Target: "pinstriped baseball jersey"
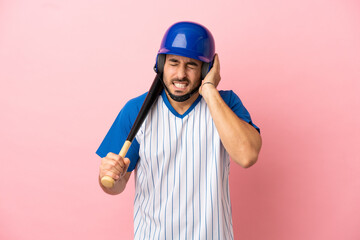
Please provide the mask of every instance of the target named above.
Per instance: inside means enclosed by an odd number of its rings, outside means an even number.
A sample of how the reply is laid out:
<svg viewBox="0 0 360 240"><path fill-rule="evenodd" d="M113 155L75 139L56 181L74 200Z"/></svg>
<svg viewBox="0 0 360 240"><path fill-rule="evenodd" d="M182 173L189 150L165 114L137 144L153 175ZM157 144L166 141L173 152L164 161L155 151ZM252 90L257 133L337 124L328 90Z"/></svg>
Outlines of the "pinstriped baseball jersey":
<svg viewBox="0 0 360 240"><path fill-rule="evenodd" d="M178 114L171 106L164 91L151 110L138 132L135 140L127 156L132 161L128 171L135 169L134 231L134 239L233 239L233 234L231 208L229 188L229 156L222 144L205 100L200 96L183 115ZM129 102L120 113L97 152L101 157L116 147L110 144L111 139L120 138L120 128L128 128L134 120L133 112L137 114L145 96L138 98ZM228 105L239 117L248 122L258 129L252 122L249 114L237 96L231 91L220 91L221 96ZM121 122L128 127L121 127Z"/></svg>

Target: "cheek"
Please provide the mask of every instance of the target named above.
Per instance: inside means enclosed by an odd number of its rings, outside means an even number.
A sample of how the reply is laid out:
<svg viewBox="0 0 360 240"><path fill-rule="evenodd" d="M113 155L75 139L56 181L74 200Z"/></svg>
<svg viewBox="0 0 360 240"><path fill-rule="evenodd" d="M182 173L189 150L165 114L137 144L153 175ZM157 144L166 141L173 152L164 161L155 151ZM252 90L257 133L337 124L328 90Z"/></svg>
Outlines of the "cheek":
<svg viewBox="0 0 360 240"><path fill-rule="evenodd" d="M201 79L201 72L199 71L191 71L188 76L196 83L200 82L201 81L200 77Z"/></svg>
<svg viewBox="0 0 360 240"><path fill-rule="evenodd" d="M167 65L164 66L163 77L165 82L165 79L170 79L173 73L172 74L171 68L167 67Z"/></svg>
<svg viewBox="0 0 360 240"><path fill-rule="evenodd" d="M201 79L199 78L197 78L197 82L196 80L194 84L195 87L201 84Z"/></svg>
<svg viewBox="0 0 360 240"><path fill-rule="evenodd" d="M164 71L163 76L163 81L167 86L171 78L169 76L168 72L165 73Z"/></svg>

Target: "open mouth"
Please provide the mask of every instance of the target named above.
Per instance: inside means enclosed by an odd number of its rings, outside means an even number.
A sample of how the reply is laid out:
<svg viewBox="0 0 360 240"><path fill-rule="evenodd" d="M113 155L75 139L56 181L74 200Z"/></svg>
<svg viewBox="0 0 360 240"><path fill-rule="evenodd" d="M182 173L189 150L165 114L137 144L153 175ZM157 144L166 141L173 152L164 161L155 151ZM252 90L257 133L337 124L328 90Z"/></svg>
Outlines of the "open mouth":
<svg viewBox="0 0 360 240"><path fill-rule="evenodd" d="M180 80L177 80L173 81L174 90L177 91L181 92L187 89L188 85L189 87L189 82L185 80L179 81Z"/></svg>
<svg viewBox="0 0 360 240"><path fill-rule="evenodd" d="M186 88L188 84L186 83L177 83L175 82L174 84L176 88L183 89L185 89Z"/></svg>

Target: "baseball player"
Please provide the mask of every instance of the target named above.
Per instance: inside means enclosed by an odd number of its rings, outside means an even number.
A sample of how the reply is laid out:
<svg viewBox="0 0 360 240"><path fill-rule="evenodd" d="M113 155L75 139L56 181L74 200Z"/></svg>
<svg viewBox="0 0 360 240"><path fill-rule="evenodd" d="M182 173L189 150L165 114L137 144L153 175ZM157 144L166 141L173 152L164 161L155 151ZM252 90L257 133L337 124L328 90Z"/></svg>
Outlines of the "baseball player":
<svg viewBox="0 0 360 240"><path fill-rule="evenodd" d="M154 104L140 128L125 158L117 155L133 124L147 93L128 101L118 115L96 153L101 157L99 180L106 175L115 179L115 184L111 189L100 185L107 194L120 194L125 188L130 176L134 171L135 185L134 216L134 239L233 239L232 215L229 188L229 173L230 159L245 168L250 167L257 161L261 146L260 130L252 121L250 115L237 95L232 91L219 91L217 87L221 79L219 58L215 51L214 38L207 28L199 24L191 22L178 22L171 26L164 35L156 60L155 71L162 74L163 91Z"/></svg>

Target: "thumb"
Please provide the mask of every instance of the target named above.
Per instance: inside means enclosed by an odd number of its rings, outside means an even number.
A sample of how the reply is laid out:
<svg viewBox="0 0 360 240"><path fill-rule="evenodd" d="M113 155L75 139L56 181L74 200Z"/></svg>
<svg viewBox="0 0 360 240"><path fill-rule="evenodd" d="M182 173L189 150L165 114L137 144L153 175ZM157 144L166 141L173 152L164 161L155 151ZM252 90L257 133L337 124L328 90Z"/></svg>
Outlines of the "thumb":
<svg viewBox="0 0 360 240"><path fill-rule="evenodd" d="M122 172L120 174L120 178L124 177L126 175L128 167L129 167L130 163L130 159L128 158L123 158L124 167L123 168Z"/></svg>
<svg viewBox="0 0 360 240"><path fill-rule="evenodd" d="M128 158L124 158L124 163L126 167L126 171L129 166L130 164L130 159Z"/></svg>

